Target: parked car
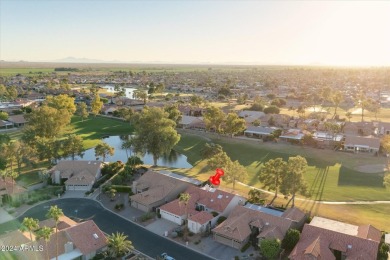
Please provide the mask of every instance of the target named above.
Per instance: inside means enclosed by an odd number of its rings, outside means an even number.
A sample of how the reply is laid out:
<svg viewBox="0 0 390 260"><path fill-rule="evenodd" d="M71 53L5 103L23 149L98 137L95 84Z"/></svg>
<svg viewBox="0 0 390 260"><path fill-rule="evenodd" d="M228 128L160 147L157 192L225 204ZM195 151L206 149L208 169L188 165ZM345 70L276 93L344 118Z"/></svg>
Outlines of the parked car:
<svg viewBox="0 0 390 260"><path fill-rule="evenodd" d="M174 258L170 256L166 253L162 253L161 256L164 260L176 260Z"/></svg>

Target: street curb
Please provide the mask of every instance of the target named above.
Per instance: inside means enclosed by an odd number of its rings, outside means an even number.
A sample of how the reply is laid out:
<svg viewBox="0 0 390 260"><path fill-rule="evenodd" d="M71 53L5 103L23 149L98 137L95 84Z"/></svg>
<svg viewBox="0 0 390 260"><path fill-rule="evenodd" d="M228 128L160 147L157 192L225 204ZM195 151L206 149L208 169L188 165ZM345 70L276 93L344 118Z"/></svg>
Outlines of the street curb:
<svg viewBox="0 0 390 260"><path fill-rule="evenodd" d="M137 225L142 228L156 235L173 242L181 246L189 249L200 254L213 259L218 260L218 259L204 253L196 250L190 247L184 245L176 241L172 240L169 239L163 236L159 235L158 234L151 231L147 229L143 226L139 224L136 222L130 220L111 210L106 207L99 201L92 199L89 200L93 200L97 202L105 209L113 213L127 221ZM146 256L150 257L149 255Z"/></svg>

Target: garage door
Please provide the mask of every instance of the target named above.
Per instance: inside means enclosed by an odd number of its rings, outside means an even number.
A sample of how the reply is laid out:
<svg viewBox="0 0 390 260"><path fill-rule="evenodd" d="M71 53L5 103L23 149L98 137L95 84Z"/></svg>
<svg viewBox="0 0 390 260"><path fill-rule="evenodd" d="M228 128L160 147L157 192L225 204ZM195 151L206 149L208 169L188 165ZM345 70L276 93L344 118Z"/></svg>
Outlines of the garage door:
<svg viewBox="0 0 390 260"><path fill-rule="evenodd" d="M178 217L174 215L169 213L162 210L160 210L161 217L165 219L175 223L179 225L183 224L182 223L182 222L181 218Z"/></svg>

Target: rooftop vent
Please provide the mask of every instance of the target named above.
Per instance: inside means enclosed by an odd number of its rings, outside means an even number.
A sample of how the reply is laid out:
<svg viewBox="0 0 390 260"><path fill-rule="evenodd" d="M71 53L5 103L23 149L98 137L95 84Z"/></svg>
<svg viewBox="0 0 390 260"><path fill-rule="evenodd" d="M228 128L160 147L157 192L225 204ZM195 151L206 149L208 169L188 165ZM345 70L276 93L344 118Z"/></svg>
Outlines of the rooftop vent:
<svg viewBox="0 0 390 260"><path fill-rule="evenodd" d="M221 194L216 197L219 199L220 199L224 196L222 195Z"/></svg>
<svg viewBox="0 0 390 260"><path fill-rule="evenodd" d="M226 196L227 199L229 196Z"/></svg>
<svg viewBox="0 0 390 260"><path fill-rule="evenodd" d="M209 200L212 202L213 202L213 199Z"/></svg>
<svg viewBox="0 0 390 260"><path fill-rule="evenodd" d="M348 247L347 245L348 249L352 249L352 245L348 245Z"/></svg>
<svg viewBox="0 0 390 260"><path fill-rule="evenodd" d="M269 224L269 222L266 222L265 225L268 226Z"/></svg>
<svg viewBox="0 0 390 260"><path fill-rule="evenodd" d="M90 160L88 163L89 164L91 164Z"/></svg>
<svg viewBox="0 0 390 260"><path fill-rule="evenodd" d="M96 240L97 239L99 238L97 234L95 233L94 232L93 236Z"/></svg>

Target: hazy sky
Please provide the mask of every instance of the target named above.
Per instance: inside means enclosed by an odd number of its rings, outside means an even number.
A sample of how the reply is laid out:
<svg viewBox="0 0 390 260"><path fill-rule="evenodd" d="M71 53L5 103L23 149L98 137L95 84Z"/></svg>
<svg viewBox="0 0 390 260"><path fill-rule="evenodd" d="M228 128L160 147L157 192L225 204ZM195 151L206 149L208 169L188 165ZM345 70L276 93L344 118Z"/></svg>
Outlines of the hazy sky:
<svg viewBox="0 0 390 260"><path fill-rule="evenodd" d="M151 62L155 61L180 63L199 62L226 63L288 64L370 65L378 66L390 64L390 1L375 2L369 1L233 1L172 1L80 0L76 1L68 0L0 0L0 60L24 60L33 61L61 59L70 56L90 59Z"/></svg>

